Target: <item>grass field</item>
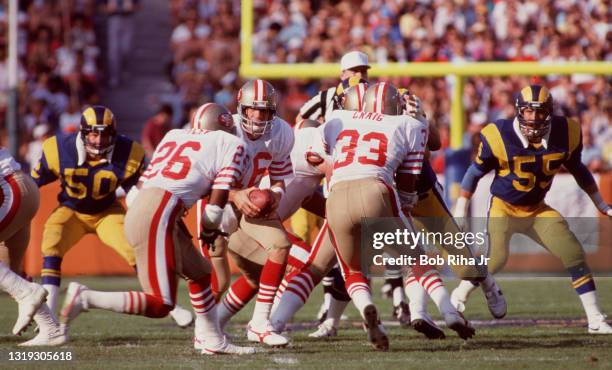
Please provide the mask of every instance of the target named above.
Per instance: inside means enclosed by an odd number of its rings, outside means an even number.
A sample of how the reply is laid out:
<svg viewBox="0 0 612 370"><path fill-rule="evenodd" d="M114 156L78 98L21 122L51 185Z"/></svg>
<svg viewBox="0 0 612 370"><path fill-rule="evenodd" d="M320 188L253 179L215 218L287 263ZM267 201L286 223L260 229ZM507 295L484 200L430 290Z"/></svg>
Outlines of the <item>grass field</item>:
<svg viewBox="0 0 612 370"><path fill-rule="evenodd" d="M7 295L0 295L0 368L47 367L66 367L84 369L113 368L200 368L289 369L294 368L333 369L396 369L400 368L431 369L582 369L599 369L612 368L612 336L592 336L587 334L581 306L567 279L551 278L511 279L499 279L509 304L508 318L500 321L491 321L481 292L477 292L468 305L466 315L477 327L476 338L465 342L446 329L447 339L438 341L428 341L411 329L400 328L393 322L387 325L391 341L391 350L386 353L375 353L366 342L364 333L358 325L358 314L351 305L347 312L349 319L343 322L339 337L325 341L312 340L306 336L314 326L313 320L321 300L321 291L317 289L313 298L297 316L290 334L292 341L289 347L284 349L267 349L253 356L243 357L222 356L212 358L198 354L191 345L192 329L180 329L168 318L156 320L93 310L78 317L71 329L72 341L61 350L72 350L75 360L71 362L50 362L14 363L7 360L7 351L18 350L17 343L25 339L9 335L16 316L16 306ZM108 290L138 289L136 278L79 278L78 280L93 288ZM612 278L601 278L597 280L600 299L604 311L612 313ZM252 304L235 318L230 331L235 336L234 343L245 344L244 327L252 310ZM385 321L390 320L391 303L376 296ZM178 294L180 303L188 307L186 287L182 283ZM62 283L64 288L71 279L67 277ZM449 282L449 287L454 287L455 283ZM378 293L379 282L374 291Z"/></svg>

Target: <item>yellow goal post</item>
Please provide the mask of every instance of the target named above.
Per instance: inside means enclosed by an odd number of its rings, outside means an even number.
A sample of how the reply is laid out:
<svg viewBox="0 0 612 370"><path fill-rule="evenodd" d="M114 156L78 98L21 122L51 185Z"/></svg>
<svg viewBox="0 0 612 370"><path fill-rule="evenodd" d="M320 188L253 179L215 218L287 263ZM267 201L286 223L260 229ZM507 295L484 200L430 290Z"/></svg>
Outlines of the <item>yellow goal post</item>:
<svg viewBox="0 0 612 370"><path fill-rule="evenodd" d="M395 77L399 76L430 77L454 76L451 101L451 119L450 132L452 149L461 147L462 137L464 130L464 108L462 104L463 87L465 78L472 76L492 76L531 75L536 76L553 74L564 75L580 73L589 74L612 75L612 62L590 61L586 62L466 62L458 63L436 62L370 64L369 77ZM315 68L315 64L309 63L283 64L265 64L253 62L252 42L253 30L253 0L242 0L241 19L241 59L239 71L242 77L249 78L281 79L288 78L314 78L337 77L340 72L340 63L317 63Z"/></svg>

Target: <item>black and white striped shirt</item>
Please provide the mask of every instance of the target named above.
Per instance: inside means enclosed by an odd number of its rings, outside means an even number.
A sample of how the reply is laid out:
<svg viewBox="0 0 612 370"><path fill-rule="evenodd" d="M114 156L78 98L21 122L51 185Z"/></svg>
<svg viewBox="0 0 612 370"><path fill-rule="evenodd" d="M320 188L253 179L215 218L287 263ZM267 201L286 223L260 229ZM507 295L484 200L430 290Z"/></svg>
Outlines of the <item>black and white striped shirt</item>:
<svg viewBox="0 0 612 370"><path fill-rule="evenodd" d="M325 120L329 114L333 111L340 108L338 101L336 98L336 87L332 87L321 91L302 106L300 110L300 116L304 119L319 120L322 116Z"/></svg>

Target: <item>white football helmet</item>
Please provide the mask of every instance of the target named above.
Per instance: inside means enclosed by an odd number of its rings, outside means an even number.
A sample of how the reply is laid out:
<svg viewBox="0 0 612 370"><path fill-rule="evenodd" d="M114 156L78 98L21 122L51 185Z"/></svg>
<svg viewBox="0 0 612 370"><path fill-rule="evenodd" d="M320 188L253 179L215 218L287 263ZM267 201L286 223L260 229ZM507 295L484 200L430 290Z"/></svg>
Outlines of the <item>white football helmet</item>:
<svg viewBox="0 0 612 370"><path fill-rule="evenodd" d="M223 106L215 103L207 103L200 106L193 115L191 119L191 127L195 129L214 131L219 130L227 132L231 134L235 134L236 130L233 119L229 110Z"/></svg>
<svg viewBox="0 0 612 370"><path fill-rule="evenodd" d="M255 139L262 137L269 129L276 115L277 95L273 86L265 80L258 79L246 82L239 91L237 96L238 106L238 113L241 119L241 126L243 130ZM249 119L246 114L246 108L261 109L271 111L271 119L262 121Z"/></svg>

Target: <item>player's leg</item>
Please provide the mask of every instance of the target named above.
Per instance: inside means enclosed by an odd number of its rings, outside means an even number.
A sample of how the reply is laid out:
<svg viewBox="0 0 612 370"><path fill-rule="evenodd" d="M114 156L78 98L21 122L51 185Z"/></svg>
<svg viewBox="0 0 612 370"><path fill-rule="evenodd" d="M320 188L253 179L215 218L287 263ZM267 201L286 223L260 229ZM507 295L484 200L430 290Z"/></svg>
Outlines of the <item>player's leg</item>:
<svg viewBox="0 0 612 370"><path fill-rule="evenodd" d="M345 283L340 270L339 266L334 266L326 276L333 279L329 288L330 298L329 308L325 320L322 321L317 328L317 330L309 334L309 337L316 338L324 338L336 336L339 328L340 321L346 308L351 300L350 296L346 290ZM336 260L334 257L334 263Z"/></svg>
<svg viewBox="0 0 612 370"><path fill-rule="evenodd" d="M259 288L252 318L248 326L249 340L279 346L288 344L287 339L275 333L270 322L270 314L276 292L282 280L285 271L291 243L279 219L253 219L244 216L239 224L242 230L266 249L268 258L263 266L259 282Z"/></svg>
<svg viewBox="0 0 612 370"><path fill-rule="evenodd" d="M421 225L430 232L440 232L444 234L449 233L456 235L462 232L444 201L438 184L422 195L421 198L411 213ZM464 284L467 290L471 290L473 286L481 286L485 295L490 312L497 319L504 317L507 311L507 305L501 289L497 285L492 275L488 273L488 269L486 265L475 265L453 264L451 267L457 276L464 281L459 284ZM468 260L475 258L469 246L465 245L461 248L455 245L447 245L441 243L436 245L441 254L446 261L449 255ZM456 303L457 299L451 295L451 302L457 307ZM458 292L459 294L460 290L456 290L452 293Z"/></svg>
<svg viewBox="0 0 612 370"><path fill-rule="evenodd" d="M291 320L296 312L304 305L314 288L334 265L336 259L335 252L330 240L328 230L328 225L325 221L316 238L310 253L308 262L299 270L286 277L287 281L287 285L271 318L274 328L278 331L282 331L287 323Z"/></svg>
<svg viewBox="0 0 612 370"><path fill-rule="evenodd" d="M221 329L224 330L227 324L235 314L248 304L253 297L257 294L262 268L267 259L267 255L264 250L255 240L245 233L242 229L239 229L230 236L228 247L229 252L236 265L241 272L241 276L232 283L227 293L217 308L218 312L218 317Z"/></svg>
<svg viewBox="0 0 612 370"><path fill-rule="evenodd" d="M87 232L86 227L76 216L76 212L63 205L54 210L47 220L44 227L42 243L43 267L41 273L42 285L49 293L47 300L47 304L52 312L56 312L57 297L61 280L61 265L63 257L73 245L77 243Z"/></svg>
<svg viewBox="0 0 612 370"><path fill-rule="evenodd" d="M327 203L327 213L331 240L339 260L348 293L364 320L364 327L368 334L368 339L375 349L382 350L387 350L389 346L388 337L381 324L377 309L373 302L368 281L361 270L361 221L363 217L383 217L389 215L388 202L378 200L389 197L387 188L373 179L340 182L332 188Z"/></svg>
<svg viewBox="0 0 612 370"><path fill-rule="evenodd" d="M492 197L488 212L487 227L487 257L489 258L487 278L482 283L483 287L487 286L490 292L494 292L497 286L491 276L501 270L505 265L509 255L509 243L511 238L514 233L519 232L529 226L528 220L515 217L504 202L495 197ZM462 280L452 294L453 305L461 312L465 311L465 306L470 294L478 288L478 284L472 281ZM503 306L500 304L499 314L501 315ZM498 311L490 308L491 312Z"/></svg>
<svg viewBox="0 0 612 370"><path fill-rule="evenodd" d="M561 215L551 207L545 206L538 214L534 220L533 227L527 234L546 248L554 255L560 259L571 277L573 286L581 301L588 320L588 332L594 334L612 334L612 327L605 320L605 315L599 307L595 283L591 272L587 264L582 246Z"/></svg>
<svg viewBox="0 0 612 370"><path fill-rule="evenodd" d="M120 204L115 203L99 216L95 225L96 233L102 242L114 250L132 267L136 269L136 259L133 247L128 242L124 232L117 232L117 230L124 230L125 215L125 211ZM193 317L190 311L183 308L175 304L174 308L170 311L170 315L179 327L188 327L193 321Z"/></svg>
<svg viewBox="0 0 612 370"><path fill-rule="evenodd" d="M191 303L196 316L194 343L195 348L201 350L203 354L216 354L220 353L237 354L247 354L254 353L254 348L235 346L228 341L220 327L218 322L216 302L211 287L211 274L212 268L210 264L192 245L191 237L186 230L175 230L178 247L180 245L181 258L180 273L188 279L188 285Z"/></svg>

